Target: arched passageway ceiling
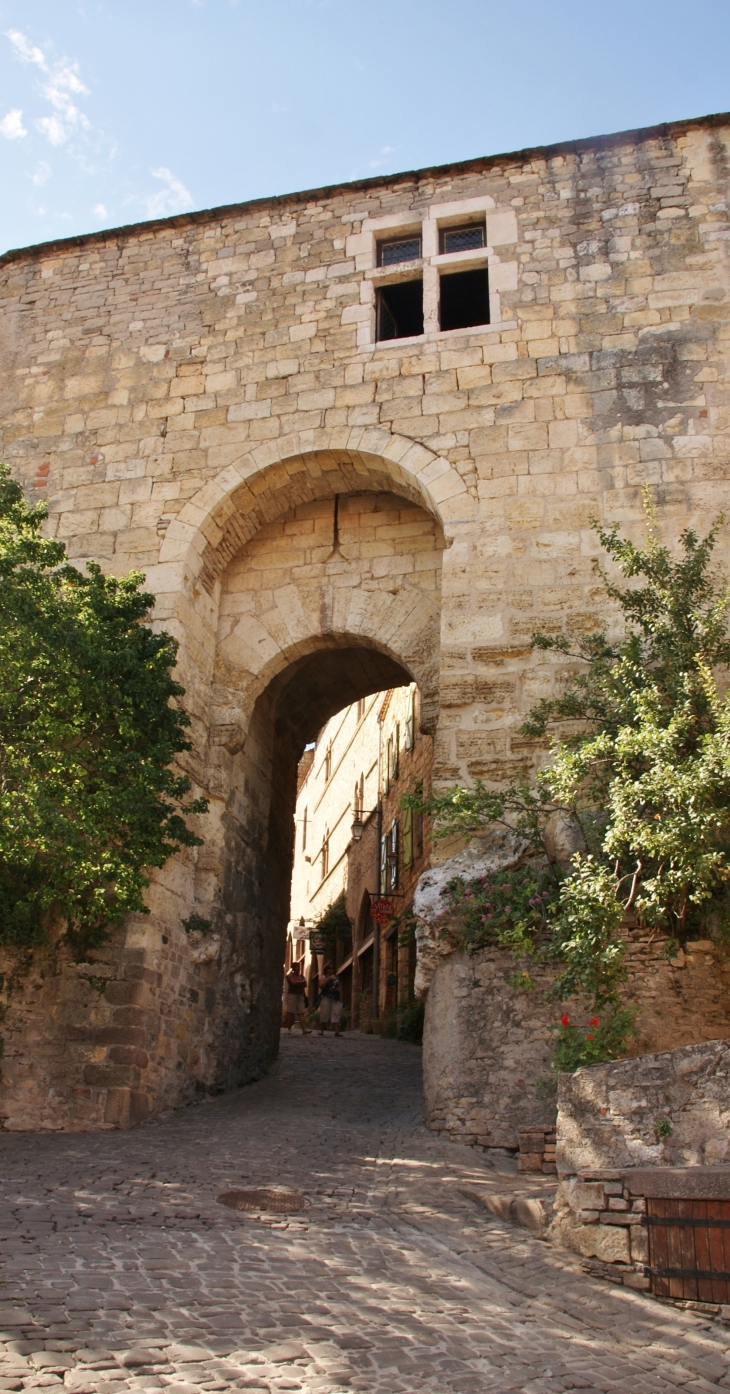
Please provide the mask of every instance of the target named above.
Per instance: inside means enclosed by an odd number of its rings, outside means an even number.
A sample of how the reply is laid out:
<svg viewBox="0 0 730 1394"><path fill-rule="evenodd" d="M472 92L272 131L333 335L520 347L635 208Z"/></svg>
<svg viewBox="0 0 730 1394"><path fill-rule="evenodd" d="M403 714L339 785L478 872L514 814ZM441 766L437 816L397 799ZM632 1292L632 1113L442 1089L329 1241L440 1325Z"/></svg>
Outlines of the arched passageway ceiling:
<svg viewBox="0 0 730 1394"><path fill-rule="evenodd" d="M432 730L437 720L440 628L440 586L443 533L437 520L420 506L388 493L362 493L345 495L340 512L340 550L333 552L332 503L321 498L303 503L261 529L231 560L222 579L214 670L211 732L213 744L238 749L255 704L278 675L290 670L292 662L318 652L324 660L330 650L374 651L399 666L398 683L413 679L420 685L422 729ZM391 666L373 683L358 676L355 696L340 693L330 714L364 694L394 684Z"/></svg>
<svg viewBox="0 0 730 1394"><path fill-rule="evenodd" d="M274 679L269 690L275 704L275 732L277 740L286 742L298 757L305 744L314 739L330 717L343 708L375 692L408 684L412 675L389 654L372 647L338 647L320 650L295 660Z"/></svg>
<svg viewBox="0 0 730 1394"><path fill-rule="evenodd" d="M196 493L169 528L160 553L160 564L185 561L193 576L200 578L209 593L231 560L262 526L305 502L342 493L393 492L420 505L445 527L472 517L476 506L458 472L447 461L420 445L379 429L301 433L260 447L230 466Z"/></svg>

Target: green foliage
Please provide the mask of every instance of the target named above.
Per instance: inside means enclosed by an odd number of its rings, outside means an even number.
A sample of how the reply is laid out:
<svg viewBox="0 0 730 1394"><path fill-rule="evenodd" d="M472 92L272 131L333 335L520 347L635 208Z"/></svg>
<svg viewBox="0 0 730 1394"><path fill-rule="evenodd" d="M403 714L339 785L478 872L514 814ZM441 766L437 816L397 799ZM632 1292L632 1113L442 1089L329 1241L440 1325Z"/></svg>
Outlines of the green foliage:
<svg viewBox="0 0 730 1394"><path fill-rule="evenodd" d="M671 1136L673 1131L672 1125L670 1119L665 1116L659 1116L655 1122L655 1129L658 1140L663 1141Z"/></svg>
<svg viewBox="0 0 730 1394"><path fill-rule="evenodd" d="M348 942L351 938L352 928L345 904L345 895L344 890L327 908L314 927L313 932L322 935L325 941L325 960L335 963L337 943L338 939Z"/></svg>
<svg viewBox="0 0 730 1394"><path fill-rule="evenodd" d="M562 965L556 992L589 996L598 1007L618 1001L625 947L620 928L630 923L660 927L671 937L672 951L712 923L730 938L730 696L723 695L730 658L728 581L712 564L721 519L702 541L690 529L681 534L677 557L657 540L651 503L647 499L648 533L643 548L621 537L618 527L594 528L626 586L603 577L607 593L624 621L623 639L612 643L602 631L575 642L564 635L533 635L533 647L569 658L575 670L556 697L540 701L521 729L536 742L552 741L551 758L532 786L521 783L504 790L456 788L419 803L434 817L438 835L484 833L494 821L508 825L525 837L526 857L518 872L531 887L530 859L543 853L550 894L547 903L543 951ZM584 846L560 874L550 861L549 821L555 814L572 824ZM457 910L466 945L484 943L478 887L469 895L462 887ZM541 937L521 915L525 928L516 937L515 952L524 952ZM503 908L492 922L496 941L512 947ZM469 899L480 914L463 911Z"/></svg>
<svg viewBox="0 0 730 1394"><path fill-rule="evenodd" d="M389 1011L383 1020L381 1035L384 1038L397 1040L418 1045L422 1044L424 1020L425 1016L425 1003L420 1000L413 999L408 1004Z"/></svg>
<svg viewBox="0 0 730 1394"><path fill-rule="evenodd" d="M536 986L536 982L528 972L524 971L518 971L509 977L507 981L514 991L527 993L535 990Z"/></svg>
<svg viewBox="0 0 730 1394"><path fill-rule="evenodd" d="M212 921L195 913L182 920L183 927L188 934L193 933L198 933L205 935L210 932L212 925Z"/></svg>
<svg viewBox="0 0 730 1394"><path fill-rule="evenodd" d="M129 911L144 912L145 867L161 866L174 851L201 842L187 826L186 815L205 812L205 800L186 801L190 781L170 769L176 755L190 747L184 733L190 719L173 703L184 691L171 676L177 649L175 639L144 624L154 598L139 589L143 578L138 572L124 578L105 577L96 563L87 563L85 575L67 562L64 545L40 536L46 506L29 507L4 466L0 468L0 944L30 946L42 942L52 919L63 921L78 956L104 940L106 927Z"/></svg>
<svg viewBox="0 0 730 1394"><path fill-rule="evenodd" d="M443 838L484 833L491 823L499 823L515 831L534 847L540 849L542 845L542 827L545 815L552 810L552 801L548 791L542 784L532 788L526 781L519 782L505 790L488 789L482 780L477 780L471 788L456 786L442 792L436 792L424 800L421 780L414 782L412 790L401 797L401 806L428 812L434 820L436 837Z"/></svg>
<svg viewBox="0 0 730 1394"><path fill-rule="evenodd" d="M571 1073L581 1067L615 1059L625 1052L627 1039L635 1033L635 1009L631 1007L618 1008L613 1007L600 1017L594 1017L584 1029L573 1025L568 1015L564 1014L555 1029L556 1035L554 1051L551 1060L551 1067L556 1073L567 1072Z"/></svg>
<svg viewBox="0 0 730 1394"><path fill-rule="evenodd" d="M396 1036L398 1040L409 1043L422 1044L425 1013L425 1002L421 1000L414 1000L404 1008L399 1018Z"/></svg>
<svg viewBox="0 0 730 1394"><path fill-rule="evenodd" d="M499 872L470 881L460 877L452 879L442 890L451 934L459 948L472 952L485 945L496 944L509 948L515 955L533 955L546 930L550 911L555 904L558 892L558 882L552 868L527 864L512 870Z"/></svg>

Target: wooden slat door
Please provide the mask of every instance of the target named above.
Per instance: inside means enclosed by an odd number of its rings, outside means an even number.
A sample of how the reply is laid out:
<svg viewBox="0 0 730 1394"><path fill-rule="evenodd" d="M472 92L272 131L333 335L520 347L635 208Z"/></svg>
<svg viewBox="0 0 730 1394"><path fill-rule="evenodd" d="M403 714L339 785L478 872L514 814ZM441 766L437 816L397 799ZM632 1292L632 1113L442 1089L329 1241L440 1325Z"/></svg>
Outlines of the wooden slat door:
<svg viewBox="0 0 730 1394"><path fill-rule="evenodd" d="M650 1273L653 1292L659 1296L723 1304L730 1302L730 1200L688 1200L655 1198L647 1200L647 1222L649 1233Z"/></svg>

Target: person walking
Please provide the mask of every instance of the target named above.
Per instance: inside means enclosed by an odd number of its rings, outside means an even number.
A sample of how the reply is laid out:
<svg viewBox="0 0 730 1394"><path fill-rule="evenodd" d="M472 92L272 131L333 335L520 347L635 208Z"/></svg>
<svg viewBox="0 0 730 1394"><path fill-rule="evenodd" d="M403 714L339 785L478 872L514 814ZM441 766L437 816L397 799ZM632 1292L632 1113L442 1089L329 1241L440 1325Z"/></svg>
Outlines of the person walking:
<svg viewBox="0 0 730 1394"><path fill-rule="evenodd" d="M324 1027L332 1023L336 1037L340 1036L340 1021L342 1005L338 978L331 963L327 963L319 977L320 998L319 1011L319 1035L324 1035Z"/></svg>
<svg viewBox="0 0 730 1394"><path fill-rule="evenodd" d="M305 1016L307 1007L306 996L307 981L302 970L303 966L303 959L293 961L290 971L285 976L286 988L285 1006L286 1012L286 1024L290 1034L293 1026L298 1019L303 1034L310 1034L305 1025Z"/></svg>

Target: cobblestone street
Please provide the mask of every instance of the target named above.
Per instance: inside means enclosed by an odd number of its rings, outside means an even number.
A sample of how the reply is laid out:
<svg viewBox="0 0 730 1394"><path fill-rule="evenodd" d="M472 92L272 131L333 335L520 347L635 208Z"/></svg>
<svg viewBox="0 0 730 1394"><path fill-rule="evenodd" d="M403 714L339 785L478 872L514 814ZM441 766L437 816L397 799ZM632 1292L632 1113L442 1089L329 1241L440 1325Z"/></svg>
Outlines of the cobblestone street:
<svg viewBox="0 0 730 1394"><path fill-rule="evenodd" d="M653 1391L730 1389L730 1330L698 1314L680 1311L582 1275L576 1262L491 1216L462 1193L491 1178L477 1154L441 1141L421 1125L420 1050L374 1037L283 1037L281 1057L270 1076L255 1085L128 1133L2 1135L0 1391L64 1385L76 1394L130 1390L298 1390L319 1394L350 1389L382 1394L419 1390L543 1394L575 1389L649 1394ZM247 1214L217 1203L226 1189L278 1185L305 1192L306 1208L289 1216Z"/></svg>

